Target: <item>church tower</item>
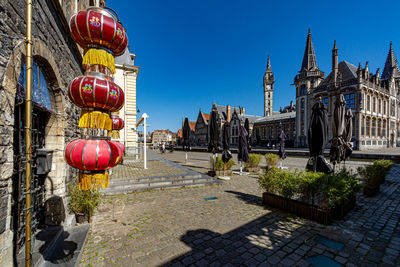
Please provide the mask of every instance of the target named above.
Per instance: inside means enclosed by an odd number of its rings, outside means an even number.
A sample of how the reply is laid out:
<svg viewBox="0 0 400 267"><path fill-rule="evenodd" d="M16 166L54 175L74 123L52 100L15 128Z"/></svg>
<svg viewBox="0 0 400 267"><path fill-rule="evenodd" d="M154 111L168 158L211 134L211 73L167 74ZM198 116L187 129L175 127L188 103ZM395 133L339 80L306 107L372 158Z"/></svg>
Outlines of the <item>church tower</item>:
<svg viewBox="0 0 400 267"><path fill-rule="evenodd" d="M309 125L308 126L311 116L311 98L312 92L324 79L325 74L318 67L314 50L311 33L309 28L308 32L304 54L300 71L294 78L294 83L296 87L296 140L295 145L298 147L303 147L307 146L307 132Z"/></svg>
<svg viewBox="0 0 400 267"><path fill-rule="evenodd" d="M268 116L272 115L273 111L273 99L274 79L274 75L271 69L270 60L269 56L268 56L266 72L265 72L263 80L264 94L264 116Z"/></svg>

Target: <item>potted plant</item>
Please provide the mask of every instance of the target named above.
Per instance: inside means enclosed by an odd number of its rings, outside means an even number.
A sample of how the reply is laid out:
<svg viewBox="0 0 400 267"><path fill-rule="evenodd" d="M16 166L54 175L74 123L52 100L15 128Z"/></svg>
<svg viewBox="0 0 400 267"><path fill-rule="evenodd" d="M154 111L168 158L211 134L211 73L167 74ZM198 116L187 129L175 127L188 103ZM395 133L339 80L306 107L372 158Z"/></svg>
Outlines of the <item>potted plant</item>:
<svg viewBox="0 0 400 267"><path fill-rule="evenodd" d="M261 162L262 158L263 157L259 154L256 154L252 153L250 154L249 155L249 162L246 162L245 165L245 171L248 172L258 173L260 169L259 166Z"/></svg>
<svg viewBox="0 0 400 267"><path fill-rule="evenodd" d="M211 162L210 166L212 166L213 170L209 171L208 170L208 175L214 177L223 175L224 167L224 163L221 157L216 157L214 162ZM225 174L227 175L231 175L232 173L232 168L235 164L235 162L232 158L226 163L225 170ZM212 157L211 160L213 160Z"/></svg>
<svg viewBox="0 0 400 267"><path fill-rule="evenodd" d="M392 165L392 162L388 160L376 160L370 165L364 167L360 167L357 169L360 176L364 179L365 185L363 189L363 194L371 197L377 194L380 188L380 184L385 183L385 178L390 169Z"/></svg>
<svg viewBox="0 0 400 267"><path fill-rule="evenodd" d="M272 168L276 167L279 160L279 156L276 154L271 153L267 153L266 155L265 153L266 166L267 170Z"/></svg>
<svg viewBox="0 0 400 267"><path fill-rule="evenodd" d="M91 218L95 209L99 206L101 199L101 195L99 191L95 189L87 190L80 190L77 181L72 181L68 186L68 194L69 200L68 204L69 210L75 214L77 223L82 223L86 221L91 222Z"/></svg>

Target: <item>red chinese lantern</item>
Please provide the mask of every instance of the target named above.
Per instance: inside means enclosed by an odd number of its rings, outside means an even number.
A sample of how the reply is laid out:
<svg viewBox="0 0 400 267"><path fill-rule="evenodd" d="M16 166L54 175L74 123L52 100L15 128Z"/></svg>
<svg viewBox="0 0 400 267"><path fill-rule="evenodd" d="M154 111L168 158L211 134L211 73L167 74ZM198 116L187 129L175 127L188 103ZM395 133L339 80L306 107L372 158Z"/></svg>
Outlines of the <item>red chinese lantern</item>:
<svg viewBox="0 0 400 267"><path fill-rule="evenodd" d="M73 103L82 109L79 127L101 129L111 132L123 129L123 121L117 117L112 119L110 114L121 109L124 104L124 91L113 82L112 76L115 72L115 63L114 56L122 55L126 48L128 41L126 32L116 17L104 8L92 7L85 11L81 11L71 17L70 28L74 39L84 50L83 67L86 71L86 75L75 78L68 87L68 96ZM86 129L83 134L90 135L99 135L104 136L99 138L77 139L68 144L65 150L65 159L70 166L79 169L79 189L84 190L90 190L94 188L104 188L109 186L109 169L119 164L122 160L124 149L122 144L111 141L109 137L104 137L105 131L90 130Z"/></svg>
<svg viewBox="0 0 400 267"><path fill-rule="evenodd" d="M108 136L114 139L118 139L120 138L119 131L123 129L124 127L124 121L117 115L112 115L112 131L110 131L108 132Z"/></svg>
<svg viewBox="0 0 400 267"><path fill-rule="evenodd" d="M122 148L116 143L111 141L101 140L94 140L76 139L68 144L65 150L65 159L69 165L80 170L79 175L79 187L84 190L89 190L92 186L105 188L109 183L109 175L107 170L119 164L122 159Z"/></svg>
<svg viewBox="0 0 400 267"><path fill-rule="evenodd" d="M112 121L109 112L117 111L122 108L124 101L124 93L122 89L112 81L110 81L99 75L98 77L92 76L81 76L74 79L70 84L68 88L68 95L70 99L74 104L83 109L79 123L79 127L112 130Z"/></svg>
<svg viewBox="0 0 400 267"><path fill-rule="evenodd" d="M85 11L81 11L71 17L69 24L73 38L81 47L85 49L85 54L83 60L83 66L86 70L91 66L96 65L100 65L104 66L113 73L115 73L114 56L122 55L126 48L128 43L128 40L125 29L114 15L106 9L95 7L91 7Z"/></svg>

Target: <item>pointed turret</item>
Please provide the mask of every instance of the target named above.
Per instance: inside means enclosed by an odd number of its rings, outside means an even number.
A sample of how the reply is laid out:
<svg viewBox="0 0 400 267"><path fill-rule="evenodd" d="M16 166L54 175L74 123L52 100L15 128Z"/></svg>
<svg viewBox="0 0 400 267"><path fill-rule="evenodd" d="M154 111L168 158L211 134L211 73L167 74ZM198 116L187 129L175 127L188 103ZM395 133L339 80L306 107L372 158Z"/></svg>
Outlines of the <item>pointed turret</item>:
<svg viewBox="0 0 400 267"><path fill-rule="evenodd" d="M305 71L309 70L318 69L318 68L315 55L312 39L310 28L309 27L308 33L305 50L302 63L301 70L299 71L307 70Z"/></svg>
<svg viewBox="0 0 400 267"><path fill-rule="evenodd" d="M267 65L266 72L272 72L271 67L270 61L270 57L268 54Z"/></svg>
<svg viewBox="0 0 400 267"><path fill-rule="evenodd" d="M400 71L398 66L396 57L395 56L394 51L392 47L392 42L390 42L390 48L388 54L382 74L381 80L386 80L392 77L396 77L394 78L400 77Z"/></svg>
<svg viewBox="0 0 400 267"><path fill-rule="evenodd" d="M338 74L338 49L336 44L336 40L334 40L334 45L332 51L332 66L333 80L335 84L337 82Z"/></svg>

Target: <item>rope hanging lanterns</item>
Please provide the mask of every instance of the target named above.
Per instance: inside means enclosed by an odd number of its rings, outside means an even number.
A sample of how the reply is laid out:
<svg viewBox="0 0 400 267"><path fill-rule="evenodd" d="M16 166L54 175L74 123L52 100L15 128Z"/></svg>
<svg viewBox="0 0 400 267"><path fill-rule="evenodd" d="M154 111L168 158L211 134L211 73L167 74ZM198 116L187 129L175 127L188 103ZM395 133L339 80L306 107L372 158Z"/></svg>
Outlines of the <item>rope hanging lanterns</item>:
<svg viewBox="0 0 400 267"><path fill-rule="evenodd" d="M115 56L122 55L127 47L128 41L125 29L112 13L106 9L92 6L85 11L80 11L71 17L69 25L75 42L84 49L84 55L82 65L86 73L82 76L77 77L68 85L68 96L72 103L82 109L78 127L85 129L86 138L75 139L66 146L65 155L66 162L72 167L79 170L79 189L84 190L104 188L109 186L109 169L119 164L123 160L124 147L121 143L110 141L111 137L119 138L119 130L123 129L125 123L116 115L111 116L111 112L117 112L124 106L124 91L112 80L115 73Z"/></svg>

